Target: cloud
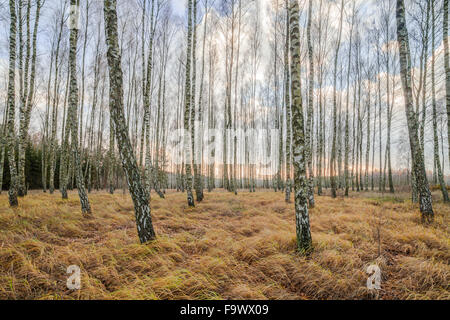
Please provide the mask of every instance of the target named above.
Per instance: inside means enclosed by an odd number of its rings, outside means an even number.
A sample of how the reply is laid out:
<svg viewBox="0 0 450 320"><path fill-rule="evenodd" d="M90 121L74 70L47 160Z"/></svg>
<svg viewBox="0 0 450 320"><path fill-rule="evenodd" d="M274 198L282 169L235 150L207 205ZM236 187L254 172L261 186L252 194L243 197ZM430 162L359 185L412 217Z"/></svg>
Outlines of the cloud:
<svg viewBox="0 0 450 320"><path fill-rule="evenodd" d="M184 14L186 6L186 0L172 0L173 4L174 13L177 15L181 16Z"/></svg>

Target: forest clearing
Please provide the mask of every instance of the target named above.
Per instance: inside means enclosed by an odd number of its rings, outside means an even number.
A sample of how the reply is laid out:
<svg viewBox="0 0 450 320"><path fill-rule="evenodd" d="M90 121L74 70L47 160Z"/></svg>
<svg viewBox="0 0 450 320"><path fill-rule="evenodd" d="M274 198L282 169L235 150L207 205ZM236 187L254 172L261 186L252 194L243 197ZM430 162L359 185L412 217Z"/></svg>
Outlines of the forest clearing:
<svg viewBox="0 0 450 320"><path fill-rule="evenodd" d="M156 240L143 246L137 243L132 201L129 195L96 193L89 196L96 214L94 219L82 219L76 194L71 194L70 200L61 200L56 196L35 192L29 195L16 210L8 208L6 195L0 197L0 299L352 299L372 299L377 298L366 288L367 266L375 262L381 267L382 281L378 299L450 299L449 282L450 276L449 207L440 202L436 202L436 218L431 226L421 226L418 210L404 194L382 197L374 192L363 196L352 194L350 198L317 197L317 206L311 211L311 226L314 250L308 258L296 254L295 222L292 206L284 202L283 194L274 192L240 193L237 197L230 193L218 191L207 195L205 201L194 208L188 208L183 194L169 193L165 199L153 198L152 203ZM73 264L81 266L82 286L77 292L66 288L66 268Z"/></svg>

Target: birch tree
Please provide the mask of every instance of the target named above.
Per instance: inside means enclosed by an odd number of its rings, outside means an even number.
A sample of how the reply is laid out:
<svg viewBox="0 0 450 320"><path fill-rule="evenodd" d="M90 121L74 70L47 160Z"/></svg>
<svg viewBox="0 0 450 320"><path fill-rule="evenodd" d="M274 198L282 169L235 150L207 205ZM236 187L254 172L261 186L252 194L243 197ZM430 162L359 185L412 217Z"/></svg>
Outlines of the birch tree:
<svg viewBox="0 0 450 320"><path fill-rule="evenodd" d="M36 0L36 10L34 27L33 31L32 40L30 38L30 18L31 0L28 0L26 20L27 22L27 53L24 84L24 90L21 95L21 100L19 114L20 121L19 128L18 153L19 156L18 161L18 173L19 177L18 186L18 196L24 196L27 192L25 174L25 150L28 134L28 130L30 123L31 113L34 101L35 81L36 76L37 38L40 16L41 4L40 0ZM30 56L31 54L31 72L29 73L28 71ZM33 44L29 44L31 40Z"/></svg>
<svg viewBox="0 0 450 320"><path fill-rule="evenodd" d="M16 48L16 23L15 0L9 0L10 20L9 54L9 70L7 98L8 118L8 136L7 141L9 166L11 179L9 191L9 203L11 207L18 207L18 202L17 195L18 177L15 156L15 78Z"/></svg>
<svg viewBox="0 0 450 320"><path fill-rule="evenodd" d="M84 182L78 142L78 122L77 111L79 104L79 96L77 78L77 61L78 21L79 0L71 0L71 14L70 18L74 20L71 21L70 40L69 63L70 74L69 91L69 108L67 121L67 126L70 126L71 138L71 149L75 164L74 170L75 170L76 183L81 205L82 212L84 216L89 217L92 215L91 209Z"/></svg>
<svg viewBox="0 0 450 320"><path fill-rule="evenodd" d="M192 7L193 3L192 2L197 0L188 0L188 21L187 44L186 69L185 80L185 99L184 122L184 129L185 133L184 142L184 162L186 181L187 197L188 205L192 207L195 206L194 200L192 192L192 174L191 170L192 152L193 152L191 139L194 138L189 134L190 122L189 123L192 105L191 107L192 100L191 97L191 72L192 50L192 30L193 26L192 17Z"/></svg>
<svg viewBox="0 0 450 320"><path fill-rule="evenodd" d="M196 196L197 202L202 202L204 197L201 180L201 164L197 163L201 161L201 155L199 149L201 147L200 140L199 136L196 135L200 128L198 128L196 133L196 123L197 118L196 113L196 93L197 71L197 66L196 64L197 56L197 4L198 0L193 0L193 13L192 22L193 26L192 53L192 61L191 100L192 98L190 109L191 107L191 112L190 116L191 122L190 126L191 132L191 136L193 159L194 183L194 187L196 192ZM196 144L200 144L196 147Z"/></svg>
<svg viewBox="0 0 450 320"><path fill-rule="evenodd" d="M426 173L423 154L420 145L418 135L418 124L414 113L412 89L411 67L411 59L409 43L409 37L406 22L404 0L397 0L396 10L397 32L397 39L399 48L400 64L401 68L400 72L405 102L405 108L409 134L411 152L413 163L413 167L419 195L420 207L423 222L431 222L434 218L434 214L432 204L432 198Z"/></svg>
<svg viewBox="0 0 450 320"><path fill-rule="evenodd" d="M338 61L341 43L342 27L343 22L344 6L344 0L342 0L341 4L339 28L334 61L334 73L333 77L334 81L333 106L333 130L332 147L330 165L330 172L332 198L336 198L337 194L336 193L337 186L336 179L336 172L335 168L336 164L337 135L337 75Z"/></svg>
<svg viewBox="0 0 450 320"><path fill-rule="evenodd" d="M290 68L289 55L290 51L289 31L290 33L289 16L289 7L288 0L285 0L286 12L286 28L284 60L284 79L285 83L284 88L284 96L286 124L286 183L285 200L288 204L291 200L291 189L292 185L291 178L291 154L292 140L291 99L290 93L291 91Z"/></svg>
<svg viewBox="0 0 450 320"><path fill-rule="evenodd" d="M435 0L432 0L431 10L432 12L432 49L433 47L431 72L432 76L432 102L433 124L434 148L434 162L436 170L438 180L442 191L444 202L449 202L449 197L446 184L444 180L443 172L440 160L439 149L439 144L437 117L437 111L436 88L435 63L436 59L436 52L435 47L436 37L435 4Z"/></svg>
<svg viewBox="0 0 450 320"><path fill-rule="evenodd" d="M123 95L123 75L121 67L121 55L119 47L117 21L116 0L104 0L104 9L105 29L107 49L107 57L109 69L110 95L109 105L110 113L114 123L114 131L123 167L127 178L128 186L134 205L138 234L141 244L155 239L155 233L153 227L149 199L146 191L142 183L142 179L133 150L126 125L124 114Z"/></svg>
<svg viewBox="0 0 450 320"><path fill-rule="evenodd" d="M300 45L299 9L298 0L290 0L289 7L290 41L291 66L292 86L292 101L293 153L294 179L297 243L299 252L303 254L310 252L312 249L312 243L309 220L308 197L308 183L306 175L306 154L304 128L304 121L301 90L301 68Z"/></svg>
<svg viewBox="0 0 450 320"><path fill-rule="evenodd" d="M355 5L355 1L352 1L353 5L351 23L349 45L348 54L347 77L347 89L346 100L345 123L345 140L344 145L345 143L344 160L344 172L345 196L349 197L349 189L350 185L349 180L350 179L349 172L349 166L350 144L350 136L349 110L350 90L350 84L351 62L351 58L353 39L353 30L355 22L356 16Z"/></svg>
<svg viewBox="0 0 450 320"><path fill-rule="evenodd" d="M447 122L448 144L448 154L450 160L450 53L448 39L448 30L449 8L449 0L443 0L443 34L444 56L445 80L446 94L446 98Z"/></svg>
<svg viewBox="0 0 450 320"><path fill-rule="evenodd" d="M309 204L310 208L314 208L315 204L314 193L314 177L312 165L312 138L313 114L313 106L314 98L313 100L314 88L314 62L312 40L311 32L312 18L312 14L313 0L310 0L309 3L308 15L307 38L308 46L309 68L309 87L308 102L307 113L306 138L306 152L308 168L309 179L308 186L308 196Z"/></svg>
<svg viewBox="0 0 450 320"><path fill-rule="evenodd" d="M6 100L4 111L3 114L2 125L0 129L2 134L0 140L0 194L2 193L3 179L4 170L5 158L5 154L8 135L8 126L7 128L8 122L7 120L8 116L8 104Z"/></svg>

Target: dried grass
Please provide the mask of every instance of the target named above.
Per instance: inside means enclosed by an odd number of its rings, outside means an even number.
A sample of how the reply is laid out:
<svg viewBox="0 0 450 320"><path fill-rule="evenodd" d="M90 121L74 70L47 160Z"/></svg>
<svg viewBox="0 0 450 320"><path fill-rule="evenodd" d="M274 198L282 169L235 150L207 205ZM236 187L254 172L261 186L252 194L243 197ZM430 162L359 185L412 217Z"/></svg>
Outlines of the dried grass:
<svg viewBox="0 0 450 320"><path fill-rule="evenodd" d="M310 257L301 257L296 254L295 229L293 207L284 203L282 194L263 192L254 194L240 193L237 197L221 191L206 195L206 200L193 209L187 208L184 194L169 193L166 200L152 198L152 213L158 239L146 245L138 245L132 203L128 195L90 194L95 220L82 219L77 198L73 193L68 201L61 201L58 195L32 194L20 201L20 208L13 210L8 207L6 195L0 196L0 298L5 299L370 299L375 296L366 288L366 267L376 262L382 270L382 289L377 297L384 299L450 299L450 268L449 207L441 203L435 203L437 215L435 223L429 227L421 225L418 210L405 196L399 198L380 198L375 194L369 194L370 198L353 195L351 199L318 197L316 208L310 211L314 250ZM66 288L66 270L69 265L79 265L82 270L82 290L72 292Z"/></svg>

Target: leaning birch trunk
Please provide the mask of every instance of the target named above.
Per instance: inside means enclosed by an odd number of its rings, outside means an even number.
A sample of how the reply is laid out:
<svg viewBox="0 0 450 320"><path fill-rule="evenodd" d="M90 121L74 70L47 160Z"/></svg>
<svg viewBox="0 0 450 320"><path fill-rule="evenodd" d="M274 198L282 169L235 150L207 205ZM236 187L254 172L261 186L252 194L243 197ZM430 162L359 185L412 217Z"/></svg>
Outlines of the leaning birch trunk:
<svg viewBox="0 0 450 320"><path fill-rule="evenodd" d="M399 52L401 71L400 71L404 96L405 102L406 115L408 126L410 142L411 152L413 160L413 168L420 200L420 209L423 222L431 222L434 218L434 214L432 206L432 198L426 174L423 154L421 150L418 135L418 124L414 113L412 89L411 70L411 59L409 45L409 38L406 24L404 0L397 0L396 16L397 24L397 39L399 47Z"/></svg>
<svg viewBox="0 0 450 320"><path fill-rule="evenodd" d="M142 179L129 137L128 129L126 125L123 107L123 76L121 68L121 56L118 42L117 21L116 0L104 0L104 6L105 28L107 48L108 47L107 55L109 70L110 92L110 112L114 122L114 130L124 170L127 178L129 190L134 203L138 235L141 243L147 242L155 238L155 234L152 223L149 201L146 191L142 183Z"/></svg>
<svg viewBox="0 0 450 320"><path fill-rule="evenodd" d="M297 235L297 243L299 252L303 254L310 252L312 248L312 242L310 228L307 196L308 192L308 184L306 174L306 154L304 130L304 122L301 91L301 70L300 43L299 20L299 6L297 0L290 0L289 14L290 26L290 38L292 89L293 101L292 106L293 112L292 116L293 138L293 156L294 176L295 198L296 225Z"/></svg>
<svg viewBox="0 0 450 320"><path fill-rule="evenodd" d="M8 135L7 139L8 155L11 179L9 191L9 202L11 207L18 207L17 190L18 179L15 156L15 70L16 48L16 23L15 0L9 0L10 14L10 29L9 52L9 68L8 91L7 105L8 111Z"/></svg>
<svg viewBox="0 0 450 320"><path fill-rule="evenodd" d="M71 15L74 15L73 25L71 25L70 36L69 66L70 70L69 95L69 109L68 113L70 121L68 123L71 127L71 146L74 162L74 172L83 215L89 218L92 214L90 204L85 188L83 176L80 156L78 148L78 130L77 109L79 105L79 100L77 77L77 68L76 64L77 60L77 48L78 32L76 19L78 14L75 10L79 10L79 0L71 0Z"/></svg>

